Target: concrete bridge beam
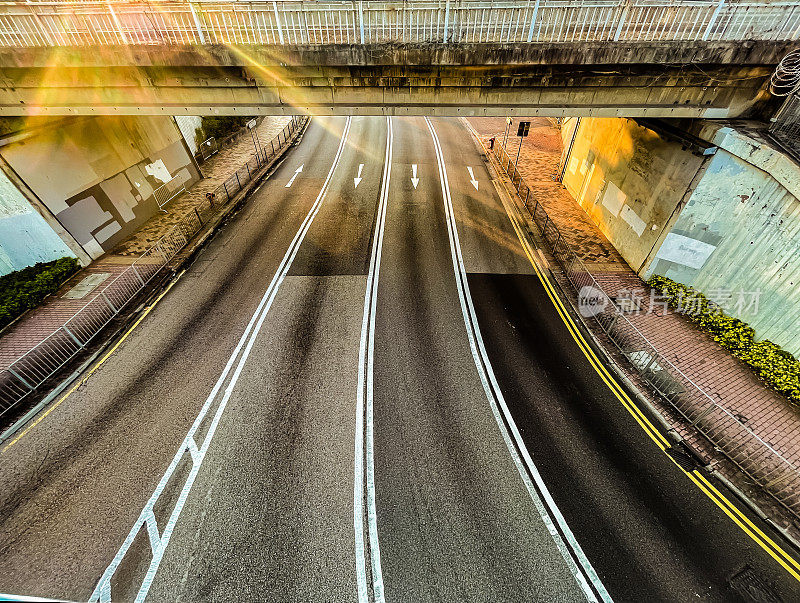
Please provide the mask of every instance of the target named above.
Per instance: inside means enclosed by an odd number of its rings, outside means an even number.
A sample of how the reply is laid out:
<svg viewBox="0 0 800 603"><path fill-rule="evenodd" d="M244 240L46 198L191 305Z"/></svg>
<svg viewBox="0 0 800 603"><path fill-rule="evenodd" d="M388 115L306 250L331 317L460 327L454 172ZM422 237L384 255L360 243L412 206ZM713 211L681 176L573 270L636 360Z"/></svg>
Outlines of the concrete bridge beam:
<svg viewBox="0 0 800 603"><path fill-rule="evenodd" d="M0 49L0 115L62 114L190 114L194 115L315 113L320 114L371 114L492 115L514 114L731 118L749 115L768 97L763 86L780 58L793 47L786 42L730 43L726 42L606 43L478 44L375 44L371 45L118 47Z"/></svg>

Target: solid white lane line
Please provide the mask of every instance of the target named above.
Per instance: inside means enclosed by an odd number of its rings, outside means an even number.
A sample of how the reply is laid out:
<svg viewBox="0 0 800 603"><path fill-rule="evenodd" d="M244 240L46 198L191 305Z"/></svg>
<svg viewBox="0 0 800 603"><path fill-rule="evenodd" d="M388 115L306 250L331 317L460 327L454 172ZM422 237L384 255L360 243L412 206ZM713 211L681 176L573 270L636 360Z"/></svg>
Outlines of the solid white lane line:
<svg viewBox="0 0 800 603"><path fill-rule="evenodd" d="M334 160L318 196L293 239L274 276L221 374L168 467L116 555L104 573L89 600L106 602L111 600L111 580L136 536L145 524L149 535L154 553L148 571L136 597L136 602L142 602L146 597L180 514L209 447L221 417L279 288L289 270L303 240L324 199L332 176L342 154L349 132L351 120L348 116ZM188 451L191 456L193 464L181 491L177 502L160 537L155 526L148 523L156 503L182 458ZM196 445L194 436L235 364L236 368L225 390L199 452L192 450Z"/></svg>
<svg viewBox="0 0 800 603"><path fill-rule="evenodd" d="M374 476L373 384L374 350L374 335L378 284L392 160L393 127L392 118L387 116L387 139L381 192L366 287L359 353L359 366L356 419L354 478L354 520L356 551L356 566L359 603L366 603L371 599L366 577L366 568L364 526L364 507L366 498L372 580L372 590L373 600L381 603L385 602L377 528ZM364 462L366 458L366 494L364 486ZM364 440L364 428L366 427L366 447Z"/></svg>
<svg viewBox="0 0 800 603"><path fill-rule="evenodd" d="M443 152L436 132L431 121L425 117L434 145L438 164L453 264L461 308L467 330L471 350L484 390L507 447L530 496L558 549L571 571L587 600L610 602L611 598L578 543L557 506L533 462L505 401L495 376L485 348L470 293L459 240Z"/></svg>

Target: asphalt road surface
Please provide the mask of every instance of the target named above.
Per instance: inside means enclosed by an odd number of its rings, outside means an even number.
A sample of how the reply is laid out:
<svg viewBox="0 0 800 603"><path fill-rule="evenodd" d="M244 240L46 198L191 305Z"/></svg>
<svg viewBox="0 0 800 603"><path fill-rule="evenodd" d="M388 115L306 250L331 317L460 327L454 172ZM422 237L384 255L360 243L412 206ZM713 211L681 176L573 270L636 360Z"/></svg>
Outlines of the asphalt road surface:
<svg viewBox="0 0 800 603"><path fill-rule="evenodd" d="M515 205L490 172L465 126L458 119L337 117L314 118L300 142L83 386L0 451L0 592L74 600L219 601L800 601L800 581L779 562L796 572L792 548L742 508L736 522L656 445L601 377L552 298L546 274L537 272L514 225Z"/></svg>

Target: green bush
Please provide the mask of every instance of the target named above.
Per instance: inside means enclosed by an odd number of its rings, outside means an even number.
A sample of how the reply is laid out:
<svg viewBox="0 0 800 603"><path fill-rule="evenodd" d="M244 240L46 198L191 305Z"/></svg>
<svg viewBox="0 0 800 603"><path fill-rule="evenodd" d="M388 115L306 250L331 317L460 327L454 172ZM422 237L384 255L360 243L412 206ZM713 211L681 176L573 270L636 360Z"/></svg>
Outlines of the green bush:
<svg viewBox="0 0 800 603"><path fill-rule="evenodd" d="M33 266L0 277L0 328L6 326L26 310L38 306L46 296L56 291L67 278L77 270L78 266L77 258L65 257L55 261L44 263L38 263Z"/></svg>
<svg viewBox="0 0 800 603"><path fill-rule="evenodd" d="M228 116L203 116L202 123L196 134L197 142L198 146L207 139L213 137L220 140L233 133L246 125L251 118L250 117Z"/></svg>
<svg viewBox="0 0 800 603"><path fill-rule="evenodd" d="M800 405L800 362L791 354L769 340L755 341L755 330L742 321L728 315L710 301L699 291L665 277L656 275L647 280L649 285L663 294L670 305L696 323L724 348L728 350L736 357L745 362L764 383L787 398L792 403Z"/></svg>

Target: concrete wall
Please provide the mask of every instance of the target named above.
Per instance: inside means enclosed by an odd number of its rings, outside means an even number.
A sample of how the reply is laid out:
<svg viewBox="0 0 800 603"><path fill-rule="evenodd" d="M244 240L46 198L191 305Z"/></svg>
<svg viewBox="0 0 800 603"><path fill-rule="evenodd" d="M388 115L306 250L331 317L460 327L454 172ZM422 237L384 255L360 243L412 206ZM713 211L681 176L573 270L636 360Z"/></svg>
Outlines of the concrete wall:
<svg viewBox="0 0 800 603"><path fill-rule="evenodd" d="M182 134L191 153L196 155L198 148L196 137L196 131L202 124L202 117L198 116L175 116L175 120Z"/></svg>
<svg viewBox="0 0 800 603"><path fill-rule="evenodd" d="M76 240L91 257L95 258L112 249L159 210L153 195L153 190L174 177L188 186L200 177L186 148L181 134L171 117L85 117L65 120L57 124L27 131L5 140L0 153L7 164Z"/></svg>
<svg viewBox="0 0 800 603"><path fill-rule="evenodd" d="M76 257L69 248L30 204L19 190L9 180L4 173L0 170L0 276L42 262L47 262L66 256Z"/></svg>
<svg viewBox="0 0 800 603"><path fill-rule="evenodd" d="M703 158L681 148L680 144L666 140L655 132L639 125L632 120L609 118L582 118L565 168L563 182L567 189L634 270L639 271L673 215L694 175L703 163ZM569 146L574 130L575 119L569 119L562 129L565 148Z"/></svg>
<svg viewBox="0 0 800 603"><path fill-rule="evenodd" d="M168 115L290 115L298 113L364 115L536 116L555 117L575 115L613 117L625 116L730 118L751 114L769 98L764 86L781 58L797 44L784 41L735 42L723 41L586 41L550 43L411 43L279 45L142 45L135 48L106 46L61 48L0 48L0 68L4 83L0 88L0 115Z"/></svg>
<svg viewBox="0 0 800 603"><path fill-rule="evenodd" d="M673 227L656 254L655 259L645 275L660 274L695 287L722 305L726 310L754 327L758 337L771 340L800 357L800 225L800 200L772 175L726 149L719 149ZM800 166L793 180L800 186Z"/></svg>
<svg viewBox="0 0 800 603"><path fill-rule="evenodd" d="M771 340L800 357L800 166L763 137L759 129L740 122L735 129L716 122L694 122L681 131L688 143L670 134L663 136L630 120L582 118L566 163L564 185L634 270L647 279L656 273L697 288L728 311L753 326L758 338ZM569 146L576 119L566 122L562 131L565 147ZM715 151L713 155L702 155L702 150ZM674 126L668 124L660 130L667 131Z"/></svg>

